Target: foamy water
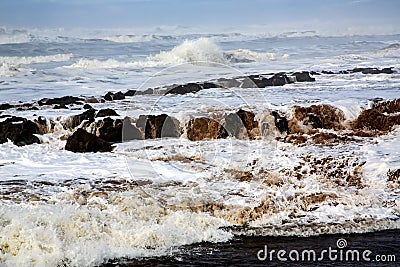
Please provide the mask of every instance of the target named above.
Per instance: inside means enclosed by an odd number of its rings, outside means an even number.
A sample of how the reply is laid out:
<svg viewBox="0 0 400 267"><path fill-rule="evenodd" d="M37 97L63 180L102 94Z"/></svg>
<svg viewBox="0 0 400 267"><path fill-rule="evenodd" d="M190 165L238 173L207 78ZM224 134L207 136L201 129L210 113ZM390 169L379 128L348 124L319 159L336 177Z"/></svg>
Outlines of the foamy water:
<svg viewBox="0 0 400 267"><path fill-rule="evenodd" d="M400 168L400 143L398 127L388 135L327 147L309 144L300 147L275 140L282 134L271 128L265 138L249 141L232 138L204 141L188 141L185 133L179 138L137 140L118 144L112 153L75 153L65 150L65 136L72 133L60 125L70 117L83 112L77 105L65 110L57 110L44 106L37 110L6 110L1 112L31 119L43 116L56 122L55 131L39 137L42 143L18 147L9 142L0 145L0 266L94 266L115 258L135 258L173 254L180 246L200 242L226 242L236 234L312 236L321 234L365 232L388 229L400 229L400 201L398 184L387 182L387 171ZM193 81L203 81L240 76L244 74L302 70L344 70L363 66L400 68L399 36L320 37L312 33L275 36L236 34L173 35L168 36L128 33L81 34L74 36L60 36L59 32L18 31L4 30L0 34L0 103L29 102L43 98L68 95L101 96L110 91L142 90ZM282 87L252 88L216 88L185 95L137 95L121 101L90 104L96 109L109 108L116 110L120 118L127 116L137 119L141 115L166 113L178 119L183 127L190 118L204 116L218 118L242 108L254 112L259 123L271 120L267 110L277 110L289 116L294 105L328 104L338 107L348 120L354 119L376 98L392 99L399 98L399 73L370 75L356 73L315 76L317 82L288 84ZM359 166L362 187L344 185L345 177L334 178L322 169L327 166L346 174L354 174L354 166ZM293 168L300 168L305 174L299 180L293 173ZM317 160L327 161L327 165L318 167Z"/></svg>

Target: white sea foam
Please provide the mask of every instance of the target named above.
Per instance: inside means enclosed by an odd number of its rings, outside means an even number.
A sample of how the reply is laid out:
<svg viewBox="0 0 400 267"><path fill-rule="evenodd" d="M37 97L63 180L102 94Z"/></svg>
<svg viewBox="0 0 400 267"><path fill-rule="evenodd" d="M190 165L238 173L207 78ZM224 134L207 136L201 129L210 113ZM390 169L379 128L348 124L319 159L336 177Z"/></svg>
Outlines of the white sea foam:
<svg viewBox="0 0 400 267"><path fill-rule="evenodd" d="M14 30L10 31L3 28L0 28L0 44L13 44L30 42L32 38L32 37L27 31L23 30Z"/></svg>

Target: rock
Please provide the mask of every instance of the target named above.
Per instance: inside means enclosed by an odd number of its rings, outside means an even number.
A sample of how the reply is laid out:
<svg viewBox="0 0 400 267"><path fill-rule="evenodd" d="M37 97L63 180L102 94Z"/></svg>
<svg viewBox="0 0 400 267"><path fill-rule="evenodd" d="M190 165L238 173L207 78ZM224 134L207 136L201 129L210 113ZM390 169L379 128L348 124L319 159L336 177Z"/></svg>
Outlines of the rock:
<svg viewBox="0 0 400 267"><path fill-rule="evenodd" d="M68 137L65 149L74 152L108 152L112 151L113 147L107 142L93 134L89 133L79 127L70 137Z"/></svg>
<svg viewBox="0 0 400 267"><path fill-rule="evenodd" d="M329 71L324 70L320 72L323 74L336 74L334 72L330 71Z"/></svg>
<svg viewBox="0 0 400 267"><path fill-rule="evenodd" d="M120 91L116 93L108 92L104 97L104 99L108 101L119 100L121 100L125 99L125 95L121 92Z"/></svg>
<svg viewBox="0 0 400 267"><path fill-rule="evenodd" d="M277 129L282 133L287 132L285 133L289 133L288 121L287 121L286 117L282 116L277 112L272 110L271 115L274 116L274 122Z"/></svg>
<svg viewBox="0 0 400 267"><path fill-rule="evenodd" d="M68 109L68 107L64 104L59 104L61 105L56 105L52 108L55 109Z"/></svg>
<svg viewBox="0 0 400 267"><path fill-rule="evenodd" d="M241 86L241 82L237 80L232 78L233 79L219 78L217 81L219 87L232 88Z"/></svg>
<svg viewBox="0 0 400 267"><path fill-rule="evenodd" d="M224 127L218 122L209 118L201 117L202 118L197 118L190 120L186 126L187 138L192 141L197 141L205 139L215 139L224 138L228 137L228 134Z"/></svg>
<svg viewBox="0 0 400 267"><path fill-rule="evenodd" d="M5 110L10 109L14 107L15 106L7 103L3 103L5 104L0 104L0 110Z"/></svg>
<svg viewBox="0 0 400 267"><path fill-rule="evenodd" d="M315 78L311 77L309 72L308 71L305 71L301 72L297 72L293 73L293 77L294 76L296 77L296 81L299 82L314 82L315 80Z"/></svg>
<svg viewBox="0 0 400 267"><path fill-rule="evenodd" d="M272 76L272 77L266 80L266 85L263 87L270 86L282 86L290 82L289 81L289 80L285 73L279 73Z"/></svg>
<svg viewBox="0 0 400 267"><path fill-rule="evenodd" d="M135 90L127 90L129 91L125 92L124 96L125 94L125 97L130 96L135 96L137 91Z"/></svg>
<svg viewBox="0 0 400 267"><path fill-rule="evenodd" d="M395 125L399 125L400 123L400 115L397 115L389 116L382 113L376 109L367 109L369 110L364 110L357 118L353 123L353 128L356 129L372 130L387 131L391 130L391 128Z"/></svg>
<svg viewBox="0 0 400 267"><path fill-rule="evenodd" d="M372 108L377 109L379 112L384 113L389 113L387 114L393 113L400 112L400 99L396 99L392 100L380 101L379 100L374 102L372 106Z"/></svg>
<svg viewBox="0 0 400 267"><path fill-rule="evenodd" d="M86 103L92 103L92 104L96 103L100 103L100 102L97 98L93 97L87 97L85 100Z"/></svg>
<svg viewBox="0 0 400 267"><path fill-rule="evenodd" d="M137 127L143 129L144 133L146 139L150 139L168 137L180 137L181 133L180 124L178 120L165 114L159 115L147 115L149 116L141 115L139 119L136 124Z"/></svg>
<svg viewBox="0 0 400 267"><path fill-rule="evenodd" d="M210 82L205 82L201 84L201 87L204 89L219 88L221 88L221 86L217 84Z"/></svg>
<svg viewBox="0 0 400 267"><path fill-rule="evenodd" d="M119 142L133 140L143 139L143 135L141 131L133 125L132 125L128 117L123 120L119 119L114 120L108 117L101 121L97 122L96 129L97 127L97 136L108 142Z"/></svg>
<svg viewBox="0 0 400 267"><path fill-rule="evenodd" d="M355 68L352 70L349 71L354 73L359 72L360 72L364 74L391 74L395 72L391 69L393 68L385 68L381 69L375 68L368 67L370 68Z"/></svg>
<svg viewBox="0 0 400 267"><path fill-rule="evenodd" d="M0 143L5 143L9 138L15 145L20 146L29 145L35 143L41 143L38 137L33 134L40 134L38 126L33 122L24 118L18 117L12 116L14 117L8 118L0 123Z"/></svg>
<svg viewBox="0 0 400 267"><path fill-rule="evenodd" d="M388 170L387 174L388 180L389 181L393 182L398 183L400 184L400 169L396 169L398 170Z"/></svg>
<svg viewBox="0 0 400 267"><path fill-rule="evenodd" d="M255 115L253 112L247 111L240 109L238 112L229 114L225 119L224 127L230 136L233 136L239 139L254 139L256 135L260 135L259 127L258 126L258 122L254 120Z"/></svg>
<svg viewBox="0 0 400 267"><path fill-rule="evenodd" d="M93 109L93 107L89 104L84 104L83 108L86 109Z"/></svg>
<svg viewBox="0 0 400 267"><path fill-rule="evenodd" d="M295 133L308 132L312 129L316 129L320 128L329 129L340 130L344 128L342 124L344 120L344 113L339 109L329 105L323 104L319 105L313 105L309 107L300 107L298 106L294 107L294 116L288 123L289 133Z"/></svg>
<svg viewBox="0 0 400 267"><path fill-rule="evenodd" d="M38 101L38 103L40 106L47 105L63 105L78 104L82 104L82 101L84 101L84 99L78 97L68 96L63 96L65 97L55 98L44 98Z"/></svg>
<svg viewBox="0 0 400 267"><path fill-rule="evenodd" d="M166 94L180 94L195 93L201 90L202 90L202 88L199 84L195 83L187 83L189 84L179 85L169 90Z"/></svg>
<svg viewBox="0 0 400 267"><path fill-rule="evenodd" d="M319 132L311 136L312 141L316 144L327 145L329 145L333 143L341 143L351 141L355 141L355 139L350 137L337 135L338 134L332 133Z"/></svg>
<svg viewBox="0 0 400 267"><path fill-rule="evenodd" d="M81 114L73 116L72 116L66 120L63 124L63 127L67 129L73 129L78 126L84 121L86 120L90 122L94 122L95 115L95 111L94 109L91 109L87 110Z"/></svg>
<svg viewBox="0 0 400 267"><path fill-rule="evenodd" d="M108 108L106 109L102 109L97 112L96 117L100 117L115 116L119 116L116 112L115 110Z"/></svg>
<svg viewBox="0 0 400 267"><path fill-rule="evenodd" d="M38 118L34 120L34 122L37 126L39 130L39 134L41 134L42 135L50 132L52 124L50 120L49 122L45 117L39 116Z"/></svg>

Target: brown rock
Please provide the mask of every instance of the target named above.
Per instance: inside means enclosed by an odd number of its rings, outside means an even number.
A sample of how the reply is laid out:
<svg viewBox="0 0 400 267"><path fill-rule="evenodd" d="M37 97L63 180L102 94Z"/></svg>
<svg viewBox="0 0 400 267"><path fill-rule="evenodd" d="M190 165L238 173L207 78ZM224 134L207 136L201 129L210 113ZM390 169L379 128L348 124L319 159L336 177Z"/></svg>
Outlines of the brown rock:
<svg viewBox="0 0 400 267"><path fill-rule="evenodd" d="M255 116L254 112L247 111L240 109L238 112L229 114L225 119L224 127L230 135L240 139L254 139L256 135L260 135L260 133L258 125L258 121L254 120Z"/></svg>
<svg viewBox="0 0 400 267"><path fill-rule="evenodd" d="M95 111L94 109L91 109L87 110L81 114L73 116L72 116L69 118L63 123L63 127L67 129L73 129L78 126L84 121L87 120L89 123L94 122L95 115Z"/></svg>
<svg viewBox="0 0 400 267"><path fill-rule="evenodd" d="M377 109L379 112L384 113L393 113L400 112L400 99L393 99L395 100L379 101L375 101L373 104L372 108Z"/></svg>
<svg viewBox="0 0 400 267"><path fill-rule="evenodd" d="M391 130L391 128L395 125L396 125L400 124L400 115L389 116L382 113L376 109L369 109L363 111L353 123L353 128L356 129L372 130L387 131Z"/></svg>
<svg viewBox="0 0 400 267"><path fill-rule="evenodd" d="M181 133L180 124L178 120L165 114L159 115L147 115L149 116L141 115L136 124L137 127L143 129L144 133L146 139L150 139L168 137L180 137Z"/></svg>
<svg viewBox="0 0 400 267"><path fill-rule="evenodd" d="M187 134L187 138L192 141L197 141L205 139L212 139L227 138L228 134L224 127L218 122L209 118L201 117L202 118L197 118L190 120L186 126Z"/></svg>

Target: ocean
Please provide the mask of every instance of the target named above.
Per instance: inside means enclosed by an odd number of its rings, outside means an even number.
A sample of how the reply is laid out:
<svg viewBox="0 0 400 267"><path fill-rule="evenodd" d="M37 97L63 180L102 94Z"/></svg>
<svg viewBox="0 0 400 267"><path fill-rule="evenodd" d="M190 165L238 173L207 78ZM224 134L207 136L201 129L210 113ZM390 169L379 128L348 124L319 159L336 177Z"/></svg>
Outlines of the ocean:
<svg viewBox="0 0 400 267"><path fill-rule="evenodd" d="M276 249L316 249L315 242L321 247L338 247L336 240L345 236L352 249L368 250L397 256L399 261L400 197L399 177L390 173L400 169L400 128L396 126L369 135L354 133L352 126L359 116L379 102L400 99L400 35L323 36L313 32L288 32L279 34L235 32L223 33L189 33L160 30L144 34L126 30L106 30L22 29L0 28L0 104L11 104L11 108L0 110L1 123L14 115L31 121L46 120L45 127L35 143L21 146L9 139L0 145L0 266L120 266L151 265L187 266L208 265L269 265L256 257L265 244ZM102 134L96 126L103 118L99 117L67 127L73 117L84 112L83 103L70 103L63 107L38 103L65 96L78 97L95 109L112 109L117 113L109 117L115 120L128 117L139 127L140 116L168 114L183 131L177 136L157 136L140 140L110 141L114 147L111 152L79 153L65 149L67 141L78 126L96 135ZM252 111L258 132L248 132L250 137L229 136L197 140L189 130L196 117L222 121L239 110ZM242 78L251 75L293 74L302 71L310 72L315 82L287 82L282 86L246 86ZM324 121L314 118L315 109L300 111L310 107L335 107L335 114L340 117L340 126L324 126ZM162 90L183 84L211 82L214 86L186 94L164 94ZM299 133L290 130L280 131L271 110L290 121L297 117ZM136 89L135 94L111 101L101 99L109 92L125 92ZM354 68L390 68L390 72L367 73ZM333 136L333 141L315 141L318 134ZM381 111L390 118L398 116L399 111ZM240 77L239 85L225 82ZM276 257L273 264L281 266Z"/></svg>

